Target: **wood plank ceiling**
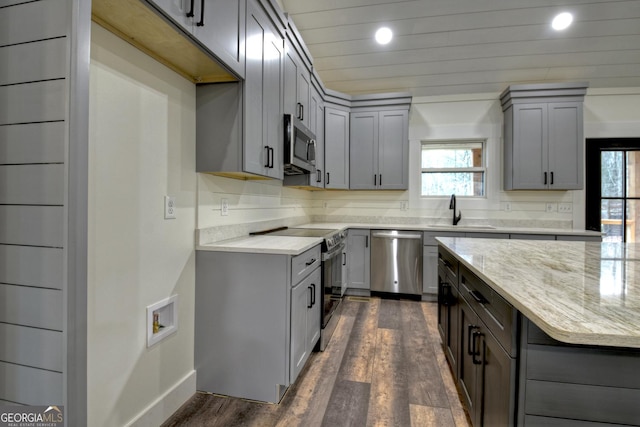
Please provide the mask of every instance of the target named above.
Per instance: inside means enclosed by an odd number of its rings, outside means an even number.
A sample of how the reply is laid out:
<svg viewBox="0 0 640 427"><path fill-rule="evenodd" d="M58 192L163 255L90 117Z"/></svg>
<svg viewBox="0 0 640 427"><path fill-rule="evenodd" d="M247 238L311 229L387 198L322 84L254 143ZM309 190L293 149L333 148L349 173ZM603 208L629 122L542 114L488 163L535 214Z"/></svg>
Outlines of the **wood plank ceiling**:
<svg viewBox="0 0 640 427"><path fill-rule="evenodd" d="M314 66L327 88L351 94L364 93L406 91L415 96L501 92L510 84L544 82L588 81L591 88L640 87L640 0L281 0L284 9L292 18L313 57ZM556 14L565 10L574 14L574 24L566 30L558 32L551 29L550 22ZM387 46L378 45L373 38L376 29L384 25L392 29L395 37Z"/></svg>

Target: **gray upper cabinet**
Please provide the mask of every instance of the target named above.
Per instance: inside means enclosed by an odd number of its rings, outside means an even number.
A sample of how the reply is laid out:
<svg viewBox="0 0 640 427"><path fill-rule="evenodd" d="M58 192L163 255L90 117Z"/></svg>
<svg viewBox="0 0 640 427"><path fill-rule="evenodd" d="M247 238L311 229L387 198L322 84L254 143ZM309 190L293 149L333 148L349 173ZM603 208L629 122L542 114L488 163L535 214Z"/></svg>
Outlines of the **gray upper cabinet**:
<svg viewBox="0 0 640 427"><path fill-rule="evenodd" d="M583 126L583 100L587 85L583 83L567 83L569 84L511 85L501 96L501 100L504 116L504 190L570 190L583 188L583 153L584 149Z"/></svg>
<svg viewBox="0 0 640 427"><path fill-rule="evenodd" d="M325 108L323 100L319 91L313 85L310 98L309 125L310 130L315 134L317 147L316 152L316 174L314 179L312 179L311 185L318 188L324 188L324 166L325 162L324 158L325 154L325 149L324 136L325 130L324 126L325 122Z"/></svg>
<svg viewBox="0 0 640 427"><path fill-rule="evenodd" d="M397 110L356 112L351 114L350 146L350 189L359 189L403 190L408 188L408 109Z"/></svg>
<svg viewBox="0 0 640 427"><path fill-rule="evenodd" d="M197 117L196 122L196 172L215 173L233 177L249 178L255 175L279 179L283 178L282 142L283 138L282 101L284 45L283 37L276 24L258 2L250 0L247 4L246 35L248 40L254 41L247 46L246 77L244 82L198 85L196 92Z"/></svg>
<svg viewBox="0 0 640 427"><path fill-rule="evenodd" d="M245 8L246 0L146 0L183 30L210 53L241 78L245 76L245 52L244 48L245 22Z"/></svg>
<svg viewBox="0 0 640 427"><path fill-rule="evenodd" d="M310 121L314 113L311 106L311 74L312 66L310 54L307 51L303 41L291 19L289 19L288 24L287 37L285 47L285 113L293 115L303 122L304 125L310 128Z"/></svg>
<svg viewBox="0 0 640 427"><path fill-rule="evenodd" d="M338 189L349 189L349 112L327 106L325 109L325 188Z"/></svg>

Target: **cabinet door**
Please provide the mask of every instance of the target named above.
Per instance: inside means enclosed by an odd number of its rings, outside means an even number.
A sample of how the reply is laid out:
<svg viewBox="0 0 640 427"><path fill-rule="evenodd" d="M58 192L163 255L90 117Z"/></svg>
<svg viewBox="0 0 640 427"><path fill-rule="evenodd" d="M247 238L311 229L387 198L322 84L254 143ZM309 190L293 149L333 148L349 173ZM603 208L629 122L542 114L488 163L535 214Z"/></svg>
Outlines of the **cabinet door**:
<svg viewBox="0 0 640 427"><path fill-rule="evenodd" d="M462 390L462 398L473 420L478 407L476 395L479 378L477 366L480 360L479 341L478 334L480 330L479 319L464 298L459 297L458 336L459 351L458 370L458 380Z"/></svg>
<svg viewBox="0 0 640 427"><path fill-rule="evenodd" d="M285 41L284 70L284 114L290 114L298 118L298 86L297 82L299 62L295 51L291 43L287 40Z"/></svg>
<svg viewBox="0 0 640 427"><path fill-rule="evenodd" d="M307 352L310 353L320 337L322 309L321 302L322 283L321 278L321 269L317 268L309 277L310 277L308 286L311 286L312 301L307 311Z"/></svg>
<svg viewBox="0 0 640 427"><path fill-rule="evenodd" d="M351 114L349 146L350 144L349 169L350 173L349 184L350 189L375 189L378 185L378 148L379 116L377 112L360 112Z"/></svg>
<svg viewBox="0 0 640 427"><path fill-rule="evenodd" d="M380 111L379 116L378 168L378 188L386 190L403 190L408 188L408 153L409 149L408 138L408 111L405 110L401 111Z"/></svg>
<svg viewBox="0 0 640 427"><path fill-rule="evenodd" d="M550 103L548 107L549 127L549 189L583 189L583 148L584 144L583 135L583 106L581 102L569 102L565 103Z"/></svg>
<svg viewBox="0 0 640 427"><path fill-rule="evenodd" d="M324 188L324 106L320 95L316 89L312 87L310 96L309 127L316 137L316 173L314 178L313 176L310 183L313 187Z"/></svg>
<svg viewBox="0 0 640 427"><path fill-rule="evenodd" d="M325 110L325 188L336 189L349 189L349 113L341 110L327 107Z"/></svg>
<svg viewBox="0 0 640 427"><path fill-rule="evenodd" d="M434 295L438 294L438 246L423 246L423 294Z"/></svg>
<svg viewBox="0 0 640 427"><path fill-rule="evenodd" d="M190 0L145 0L150 4L163 13L167 17L185 31L189 33L193 32L195 12L191 7L195 7L195 3Z"/></svg>
<svg viewBox="0 0 640 427"><path fill-rule="evenodd" d="M281 92L282 88L283 39L279 36L275 27L261 7L253 1L248 1L247 7L246 38L248 42L247 46L246 73L244 85L244 130L244 171L282 179L283 173L281 146L283 135L282 104Z"/></svg>
<svg viewBox="0 0 640 427"><path fill-rule="evenodd" d="M548 167L548 134L547 103L538 104L519 104L513 105L512 165L511 169L512 177L512 189L529 190L546 189L550 178L547 171Z"/></svg>
<svg viewBox="0 0 640 427"><path fill-rule="evenodd" d="M448 302L445 315L447 316L446 325L447 329L445 334L446 338L444 343L445 355L451 367L454 374L454 378L458 378L459 344L459 296L458 291L453 282L450 275L447 275L447 283L450 284Z"/></svg>
<svg viewBox="0 0 640 427"><path fill-rule="evenodd" d="M308 311L311 305L311 288L304 280L291 289L291 329L290 346L291 350L290 363L290 382L293 383L302 369L308 357L307 340L307 323Z"/></svg>
<svg viewBox="0 0 640 427"><path fill-rule="evenodd" d="M495 338L484 326L480 345L482 355L481 359L482 363L477 367L483 372L478 376L482 379L478 384L477 396L482 400L481 409L477 411L474 426L505 426L514 425L515 411L515 404L511 397L515 395L515 359L510 358Z"/></svg>
<svg viewBox="0 0 640 427"><path fill-rule="evenodd" d="M244 63L245 9L246 1L240 0L194 0L194 18L193 34L211 53L241 77L244 77Z"/></svg>
<svg viewBox="0 0 640 427"><path fill-rule="evenodd" d="M350 229L347 241L347 262L348 270L347 274L348 288L366 289L370 290L370 248L369 244L370 238L370 230L366 230Z"/></svg>
<svg viewBox="0 0 640 427"><path fill-rule="evenodd" d="M312 109L310 107L310 95L311 83L309 70L301 63L301 65L298 69L297 83L298 87L298 102L300 110L299 113L299 118L305 126L310 127L310 118L313 113Z"/></svg>

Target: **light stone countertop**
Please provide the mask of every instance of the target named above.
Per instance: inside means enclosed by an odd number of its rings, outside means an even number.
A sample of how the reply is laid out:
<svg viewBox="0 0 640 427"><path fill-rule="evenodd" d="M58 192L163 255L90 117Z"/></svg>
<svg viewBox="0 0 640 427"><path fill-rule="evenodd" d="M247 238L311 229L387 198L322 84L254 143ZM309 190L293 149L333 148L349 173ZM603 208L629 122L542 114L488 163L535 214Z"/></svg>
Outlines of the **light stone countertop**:
<svg viewBox="0 0 640 427"><path fill-rule="evenodd" d="M266 235L256 235L220 241L212 243L196 246L196 250L232 252L258 253L297 255L322 243L323 239L315 237L272 236Z"/></svg>
<svg viewBox="0 0 640 427"><path fill-rule="evenodd" d="M528 318L549 335L562 342L580 344L640 348L640 251L640 244L551 241L508 240L441 237L437 239L441 244L457 255L461 262Z"/></svg>
<svg viewBox="0 0 640 427"><path fill-rule="evenodd" d="M486 225L476 225L462 224L454 226L450 225L392 224L370 223L306 223L308 224L296 225L295 228L346 229L372 229L424 231L435 232L441 231L452 232L473 232L477 233L516 234L533 234L556 235L579 236L588 236L599 237L602 233L585 230L561 229L537 228L497 227Z"/></svg>
<svg viewBox="0 0 640 427"><path fill-rule="evenodd" d="M356 229L389 229L423 231L444 232L465 232L505 234L509 233L587 236L601 236L598 232L579 230L536 228L510 228L462 225L426 225L363 223L308 223L294 226L291 228L309 228L343 230L351 228ZM255 236L246 235L238 237L212 242L197 244L195 250L280 254L297 255L322 242L321 238L306 238L302 237L261 235ZM198 237L196 241L201 241L202 237ZM204 230L197 230L198 235Z"/></svg>

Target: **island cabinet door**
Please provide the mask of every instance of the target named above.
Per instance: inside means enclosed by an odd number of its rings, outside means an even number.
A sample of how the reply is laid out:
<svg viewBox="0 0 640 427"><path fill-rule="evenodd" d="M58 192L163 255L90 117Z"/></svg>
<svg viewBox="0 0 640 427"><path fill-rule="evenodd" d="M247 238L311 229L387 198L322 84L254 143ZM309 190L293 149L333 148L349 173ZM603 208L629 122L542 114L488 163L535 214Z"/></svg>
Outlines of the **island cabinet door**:
<svg viewBox="0 0 640 427"><path fill-rule="evenodd" d="M478 389L479 371L477 368L480 358L479 341L479 335L481 327L479 318L463 297L459 298L458 336L459 342L458 379L462 393L462 399L468 410L471 415L472 420L475 420L476 406L479 406L476 394Z"/></svg>
<svg viewBox="0 0 640 427"><path fill-rule="evenodd" d="M484 325L481 330L478 343L481 356L477 361L482 362L478 365L480 380L477 384L478 390L476 391L477 401L481 402L476 409L474 425L487 427L500 426L513 426L515 418L515 375L516 364L515 359L510 357Z"/></svg>

